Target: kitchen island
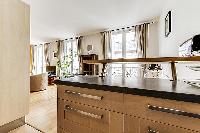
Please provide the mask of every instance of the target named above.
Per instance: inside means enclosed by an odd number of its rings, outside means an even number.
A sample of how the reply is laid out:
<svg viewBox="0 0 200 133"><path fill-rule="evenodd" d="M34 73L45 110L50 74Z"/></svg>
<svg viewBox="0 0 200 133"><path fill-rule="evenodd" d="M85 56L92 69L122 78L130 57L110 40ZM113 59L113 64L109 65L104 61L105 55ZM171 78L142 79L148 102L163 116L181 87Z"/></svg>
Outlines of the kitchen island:
<svg viewBox="0 0 200 133"><path fill-rule="evenodd" d="M185 83L181 81L174 81L158 79L140 79L116 77L106 77L102 78L95 76L78 76L56 81L58 88L58 133L131 133L189 133L200 132L200 90L199 88Z"/></svg>

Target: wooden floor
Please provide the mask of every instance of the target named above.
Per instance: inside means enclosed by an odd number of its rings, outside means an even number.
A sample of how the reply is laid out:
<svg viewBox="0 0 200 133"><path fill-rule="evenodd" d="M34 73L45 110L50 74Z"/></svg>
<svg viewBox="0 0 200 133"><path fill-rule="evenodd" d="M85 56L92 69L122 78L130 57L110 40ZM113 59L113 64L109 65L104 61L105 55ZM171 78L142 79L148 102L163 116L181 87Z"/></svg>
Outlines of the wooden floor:
<svg viewBox="0 0 200 133"><path fill-rule="evenodd" d="M18 128L8 133L42 133L33 128L27 125L25 125L23 126Z"/></svg>
<svg viewBox="0 0 200 133"><path fill-rule="evenodd" d="M33 126L46 133L57 133L57 91L55 86L49 86L47 90L39 92L31 93L30 99L30 103L29 112L28 116L26 116L26 123L27 123ZM11 132L12 133L38 133L38 131L26 125L24 126L19 128Z"/></svg>

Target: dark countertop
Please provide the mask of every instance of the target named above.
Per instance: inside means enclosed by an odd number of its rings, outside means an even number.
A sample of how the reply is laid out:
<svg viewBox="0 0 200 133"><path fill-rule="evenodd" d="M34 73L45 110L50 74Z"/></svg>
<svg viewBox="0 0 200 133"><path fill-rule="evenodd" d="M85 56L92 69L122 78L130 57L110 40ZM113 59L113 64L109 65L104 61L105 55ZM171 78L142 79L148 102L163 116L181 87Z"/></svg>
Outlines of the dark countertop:
<svg viewBox="0 0 200 133"><path fill-rule="evenodd" d="M137 95L144 96L159 98L174 100L181 101L197 103L200 103L200 88L189 85L182 81L176 81L176 82L168 80L162 79L140 79L132 78L112 77L106 77L102 78L95 76L74 76L76 77L69 78L62 80L56 80L55 83L59 85L63 85L79 87L87 88L92 89L108 91L121 93Z"/></svg>

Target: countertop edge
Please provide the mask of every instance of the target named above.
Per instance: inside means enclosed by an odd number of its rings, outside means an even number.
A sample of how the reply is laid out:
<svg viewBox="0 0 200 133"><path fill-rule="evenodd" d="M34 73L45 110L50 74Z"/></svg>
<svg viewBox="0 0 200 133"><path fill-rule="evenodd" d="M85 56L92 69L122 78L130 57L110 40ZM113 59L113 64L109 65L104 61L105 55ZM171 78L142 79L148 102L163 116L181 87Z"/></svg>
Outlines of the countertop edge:
<svg viewBox="0 0 200 133"><path fill-rule="evenodd" d="M172 100L180 101L184 102L199 103L200 105L200 96L198 95L191 94L179 93L171 92L161 91L151 90L143 89L133 88L123 87L115 86L103 85L95 84L83 83L75 82L65 81L57 80L56 79L55 84L59 85L63 85L76 87L92 89L99 90L107 91L112 92L122 93L127 94L136 95L149 97L165 99Z"/></svg>

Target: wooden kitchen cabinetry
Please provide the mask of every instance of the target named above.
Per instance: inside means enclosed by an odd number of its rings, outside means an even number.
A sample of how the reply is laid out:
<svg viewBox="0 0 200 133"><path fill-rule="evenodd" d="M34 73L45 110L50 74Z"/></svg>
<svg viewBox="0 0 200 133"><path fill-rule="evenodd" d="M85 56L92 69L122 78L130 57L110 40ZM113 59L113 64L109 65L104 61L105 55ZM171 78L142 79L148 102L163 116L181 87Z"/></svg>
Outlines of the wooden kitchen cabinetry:
<svg viewBox="0 0 200 133"><path fill-rule="evenodd" d="M124 115L124 133L140 133L139 126L140 128L140 122L139 124L140 120L141 119L132 116Z"/></svg>
<svg viewBox="0 0 200 133"><path fill-rule="evenodd" d="M99 90L84 88L62 85L58 85L58 133L195 133L200 132L200 119L196 117L200 112L200 108L199 104L180 102L172 100L168 100L159 98L154 98L121 93Z"/></svg>
<svg viewBox="0 0 200 133"><path fill-rule="evenodd" d="M170 125L163 124L156 122L145 120L141 120L140 123L140 133L195 133L190 130L187 130L183 128L179 128L175 126L168 126ZM130 133L134 133L136 132L132 132Z"/></svg>
<svg viewBox="0 0 200 133"><path fill-rule="evenodd" d="M78 132L85 133L122 133L123 131L123 125L120 123L123 123L123 115L117 113L102 109L95 108L91 106L84 105L77 103L71 102L73 101L61 100L59 98L58 103L58 133L61 132L80 133Z"/></svg>
<svg viewBox="0 0 200 133"><path fill-rule="evenodd" d="M156 98L142 96L138 96L127 94L123 96L125 97L124 98L125 114L129 114L133 116L137 116L143 118L153 120L159 122L164 123L167 125L169 125L187 129L192 130L200 131L200 119L198 118L194 118L196 114L197 115L200 114L200 104L182 102L180 101L171 100Z"/></svg>

